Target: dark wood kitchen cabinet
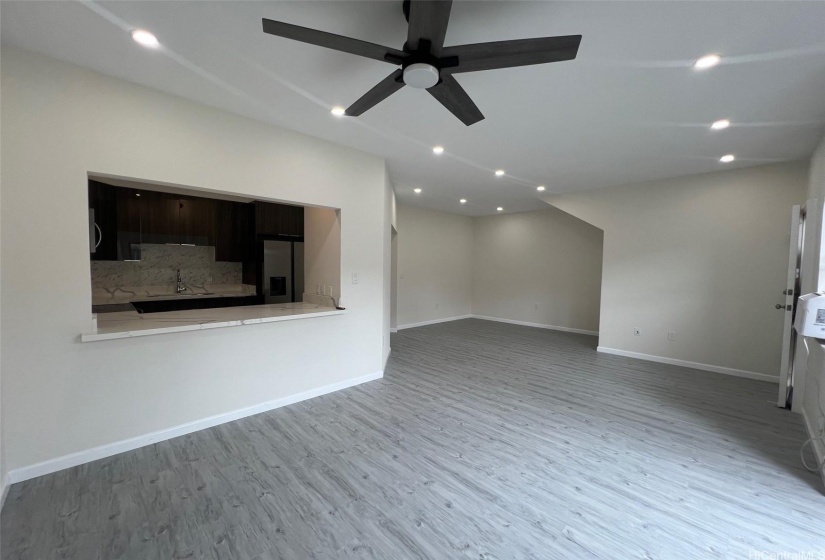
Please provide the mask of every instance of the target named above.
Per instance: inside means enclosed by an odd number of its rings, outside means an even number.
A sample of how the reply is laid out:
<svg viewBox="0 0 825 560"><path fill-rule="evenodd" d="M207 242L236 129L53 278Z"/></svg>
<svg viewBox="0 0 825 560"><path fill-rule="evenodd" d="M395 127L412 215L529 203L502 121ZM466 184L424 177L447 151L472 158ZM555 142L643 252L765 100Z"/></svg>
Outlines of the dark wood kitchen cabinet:
<svg viewBox="0 0 825 560"><path fill-rule="evenodd" d="M215 219L212 199L197 197L191 197L153 191L140 191L142 203L143 243L164 244L215 245Z"/></svg>
<svg viewBox="0 0 825 560"><path fill-rule="evenodd" d="M152 191L141 191L142 209L141 215L142 227L142 243L153 244L180 243L180 219L179 196L167 193Z"/></svg>
<svg viewBox="0 0 825 560"><path fill-rule="evenodd" d="M264 239L302 240L304 235L304 207L263 202L247 203L115 186L89 180L89 190L90 224L90 244L98 243L97 249L91 255L92 260L141 260L143 246L147 244L177 244L215 247L215 261L242 262L245 280L254 277L253 271L260 261L259 242Z"/></svg>
<svg viewBox="0 0 825 560"><path fill-rule="evenodd" d="M88 186L90 217L90 260L118 260L117 227L118 214L117 209L117 193L115 188L97 181L89 180Z"/></svg>
<svg viewBox="0 0 825 560"><path fill-rule="evenodd" d="M215 245L215 261L242 262L251 258L254 250L255 233L252 228L254 219L253 214L254 208L252 204L220 200L213 200L213 205Z"/></svg>
<svg viewBox="0 0 825 560"><path fill-rule="evenodd" d="M215 245L215 219L213 207L215 200L206 198L181 196L179 199L180 243L188 245L211 246Z"/></svg>
<svg viewBox="0 0 825 560"><path fill-rule="evenodd" d="M257 235L268 236L304 237L304 207L256 201L255 206L255 223Z"/></svg>
<svg viewBox="0 0 825 560"><path fill-rule="evenodd" d="M91 260L141 260L141 204L140 191L129 188L112 186L101 182L89 180L89 207L93 213L90 245L98 245L90 253Z"/></svg>
<svg viewBox="0 0 825 560"><path fill-rule="evenodd" d="M117 254L117 260L141 260L142 233L142 210L143 205L142 192L136 189L120 187L116 187L116 202L117 224L116 230Z"/></svg>

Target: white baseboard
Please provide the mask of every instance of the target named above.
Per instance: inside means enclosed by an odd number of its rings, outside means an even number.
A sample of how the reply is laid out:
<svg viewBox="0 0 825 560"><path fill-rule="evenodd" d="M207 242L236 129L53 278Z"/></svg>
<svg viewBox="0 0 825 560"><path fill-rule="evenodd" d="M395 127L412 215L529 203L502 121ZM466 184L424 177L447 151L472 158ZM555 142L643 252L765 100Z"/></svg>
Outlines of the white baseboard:
<svg viewBox="0 0 825 560"><path fill-rule="evenodd" d="M8 473L2 477L2 491L0 497L0 511L2 511L4 505L8 494L11 483L10 478Z"/></svg>
<svg viewBox="0 0 825 560"><path fill-rule="evenodd" d="M778 377L760 373L714 365L688 361L652 355L617 349L602 346L598 346L597 351L599 352L654 362L685 367L740 377L775 383L778 383Z"/></svg>
<svg viewBox="0 0 825 560"><path fill-rule="evenodd" d="M397 333L398 329L399 328L392 327L391 329L390 327L390 332L393 333Z"/></svg>
<svg viewBox="0 0 825 560"><path fill-rule="evenodd" d="M461 316L456 316L452 317L444 318L421 322L402 325L398 325L396 329L398 331L406 329L424 326L441 323L465 319L472 318L472 315L463 315Z"/></svg>
<svg viewBox="0 0 825 560"><path fill-rule="evenodd" d="M373 373L346 380L252 406L198 420L177 426L67 455L10 471L7 475L9 485L128 451L250 416L351 387L383 377L383 371Z"/></svg>
<svg viewBox="0 0 825 560"><path fill-rule="evenodd" d="M821 440L815 440L812 444L814 451L817 464L821 464L825 459L825 445L822 444ZM808 436L810 438L816 437L817 431L813 423L807 414L804 408L802 410L802 415L805 423ZM824 485L825 483L825 468L820 470L820 475Z"/></svg>
<svg viewBox="0 0 825 560"><path fill-rule="evenodd" d="M594 336L598 336L598 331L594 331L544 324L515 320L479 315L470 315L471 318L507 323L531 327L547 329L573 333Z"/></svg>
<svg viewBox="0 0 825 560"><path fill-rule="evenodd" d="M405 329L418 327L447 322L472 318L477 319L500 322L519 325L574 333L594 336L598 336L598 331L592 331L580 329L536 323L486 316L470 314L415 323L400 325L395 329L390 332L396 332Z"/></svg>

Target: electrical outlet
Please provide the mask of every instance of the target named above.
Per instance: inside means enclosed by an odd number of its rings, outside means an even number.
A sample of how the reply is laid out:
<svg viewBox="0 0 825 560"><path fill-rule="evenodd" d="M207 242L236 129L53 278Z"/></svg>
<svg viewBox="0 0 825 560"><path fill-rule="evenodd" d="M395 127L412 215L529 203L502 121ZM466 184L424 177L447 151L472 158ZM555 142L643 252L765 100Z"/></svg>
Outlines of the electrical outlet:
<svg viewBox="0 0 825 560"><path fill-rule="evenodd" d="M325 295L332 296L333 294L332 290L332 286L330 285L331 286L326 286L326 291Z"/></svg>
<svg viewBox="0 0 825 560"><path fill-rule="evenodd" d="M534 306L534 310L538 310L539 308L538 304L535 304Z"/></svg>
<svg viewBox="0 0 825 560"><path fill-rule="evenodd" d="M318 295L322 295L322 284L317 284L316 293Z"/></svg>
<svg viewBox="0 0 825 560"><path fill-rule="evenodd" d="M439 309L439 304L437 303L436 302L435 307L436 310Z"/></svg>
<svg viewBox="0 0 825 560"><path fill-rule="evenodd" d="M668 341L675 341L676 339L676 333L673 331L668 331L667 333L667 337Z"/></svg>
<svg viewBox="0 0 825 560"><path fill-rule="evenodd" d="M634 337L635 336L641 336L641 328L637 327L636 326L633 330Z"/></svg>

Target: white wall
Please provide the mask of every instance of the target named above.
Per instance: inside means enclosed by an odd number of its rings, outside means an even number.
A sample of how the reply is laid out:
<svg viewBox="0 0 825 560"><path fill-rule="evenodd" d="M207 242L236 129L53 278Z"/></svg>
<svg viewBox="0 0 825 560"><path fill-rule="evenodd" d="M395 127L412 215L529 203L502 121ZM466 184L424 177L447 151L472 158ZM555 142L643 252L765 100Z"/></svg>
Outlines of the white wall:
<svg viewBox="0 0 825 560"><path fill-rule="evenodd" d="M306 207L304 211L304 245L305 267L304 277L305 281L304 292L310 294L317 294L317 285L332 286L333 297L339 298L341 290L341 227L340 212L334 209L326 208Z"/></svg>
<svg viewBox="0 0 825 560"><path fill-rule="evenodd" d="M391 351L390 342L390 334L392 319L392 234L395 227L396 215L396 204L393 184L385 167L383 187L383 205L385 218L381 239L382 243L383 269L383 306L382 325L383 329L382 350L382 369L385 367Z"/></svg>
<svg viewBox="0 0 825 560"><path fill-rule="evenodd" d="M818 431L818 423L821 418L825 418L825 343L815 343L813 339L807 339L810 355L802 352L797 353L796 359L805 362L799 365L807 370L804 380L802 410L811 435L822 436ZM809 179L808 198L822 201L825 197L825 136L812 158ZM817 458L821 463L825 458L825 442L817 441L814 446L817 451ZM820 236L824 233L822 224L812 224L808 223L809 231L819 232ZM825 262L814 262L814 267L819 268L825 266ZM822 475L825 480L825 470Z"/></svg>
<svg viewBox="0 0 825 560"><path fill-rule="evenodd" d="M810 174L808 188L808 198L820 198L825 197L825 138L824 136L812 157L810 167Z"/></svg>
<svg viewBox="0 0 825 560"><path fill-rule="evenodd" d="M398 238L397 231L393 229L391 236L391 314L390 323L391 331L394 331L398 326L397 317L398 285L397 283L398 275Z"/></svg>
<svg viewBox="0 0 825 560"><path fill-rule="evenodd" d="M825 136L823 138L811 159L808 193L808 199L814 199L817 206L818 221L814 223L808 223L805 228L815 232L816 242L813 246L812 268L814 272L811 279L813 291L825 291L825 205L822 204L825 200Z"/></svg>
<svg viewBox="0 0 825 560"><path fill-rule="evenodd" d="M398 204L397 210L398 235L397 242L398 257L397 300L397 322L398 328L442 319L470 315L471 311L471 288L473 241L473 228L471 218Z"/></svg>
<svg viewBox="0 0 825 560"><path fill-rule="evenodd" d="M390 207L391 222L389 246L390 256L389 303L390 311L389 325L392 332L397 328L397 226L397 203L394 190L394 187L388 173L385 180L389 191L388 200ZM387 355L389 355L389 339L387 342Z"/></svg>
<svg viewBox="0 0 825 560"><path fill-rule="evenodd" d="M602 231L556 208L540 211L487 216L474 219L474 240L472 286L472 314L592 332L598 331L602 258Z"/></svg>
<svg viewBox="0 0 825 560"><path fill-rule="evenodd" d="M548 202L604 230L604 252L599 347L672 360L680 360L734 370L726 372L777 379L780 359L783 316L774 308L784 287L787 267L791 206L805 200L808 162L795 162L719 172L593 191L545 197ZM675 331L677 340L668 342L667 331ZM633 327L641 327L642 336L634 336Z"/></svg>
<svg viewBox="0 0 825 560"><path fill-rule="evenodd" d="M6 495L6 465L5 442L3 418L4 412L2 405L2 371L2 346L0 343L0 510L2 510ZM0 177L0 232L2 232L2 177ZM2 244L0 241L0 293L2 293ZM2 340L2 298L0 298L0 340ZM0 535L1 540L3 535Z"/></svg>
<svg viewBox="0 0 825 560"><path fill-rule="evenodd" d="M384 162L377 157L236 116L67 64L3 46L2 53L2 282L2 410L8 470L13 471L44 461L336 383L344 383L381 370L386 311L384 275L389 224ZM359 274L360 284L341 283L347 314L284 322L80 344L79 335L90 328L90 299L86 181L88 172L170 183L183 186L341 209L341 275Z"/></svg>

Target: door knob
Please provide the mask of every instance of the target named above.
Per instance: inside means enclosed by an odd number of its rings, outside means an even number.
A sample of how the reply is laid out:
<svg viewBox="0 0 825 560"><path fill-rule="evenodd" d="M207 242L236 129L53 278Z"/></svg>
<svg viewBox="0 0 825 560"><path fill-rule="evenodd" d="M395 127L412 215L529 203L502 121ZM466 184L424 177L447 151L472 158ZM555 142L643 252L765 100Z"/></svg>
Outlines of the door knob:
<svg viewBox="0 0 825 560"><path fill-rule="evenodd" d="M784 309L785 307L785 305L781 304L776 304L775 307L777 310L780 309Z"/></svg>

